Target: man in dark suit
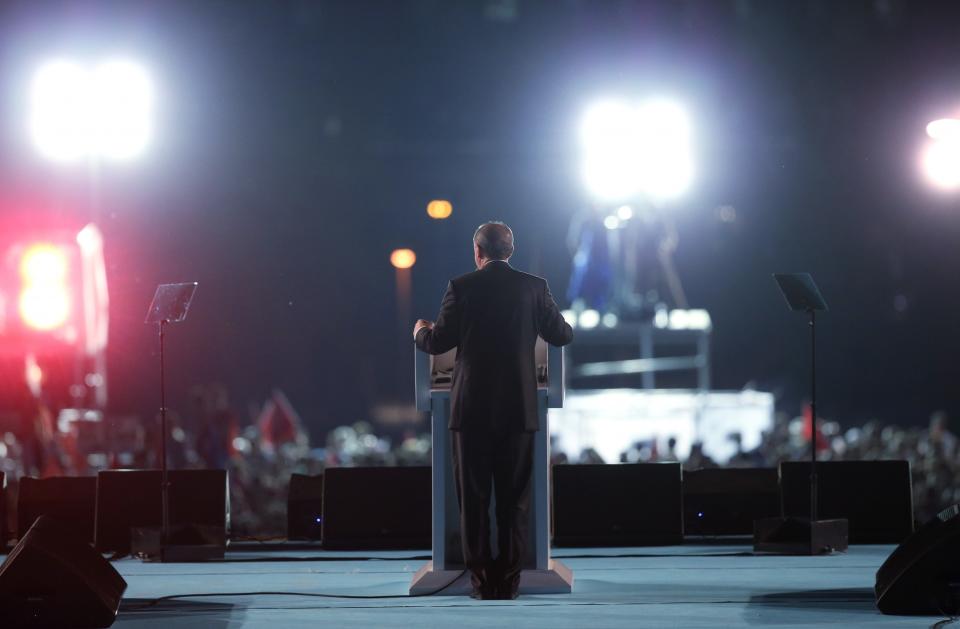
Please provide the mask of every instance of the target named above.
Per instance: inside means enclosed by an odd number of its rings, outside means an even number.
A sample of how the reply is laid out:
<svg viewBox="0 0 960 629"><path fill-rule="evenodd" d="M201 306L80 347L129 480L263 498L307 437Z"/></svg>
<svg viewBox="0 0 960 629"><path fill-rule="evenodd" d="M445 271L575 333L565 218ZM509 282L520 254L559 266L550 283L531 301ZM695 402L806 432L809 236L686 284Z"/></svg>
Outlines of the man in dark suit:
<svg viewBox="0 0 960 629"><path fill-rule="evenodd" d="M474 236L474 254L477 270L449 281L436 323L418 319L413 333L418 348L432 355L458 348L452 386L450 424L455 478L460 507L461 537L466 567L470 570L474 599L516 599L527 543L533 455L533 435L539 428L535 347L538 335L555 346L571 343L573 332L560 313L544 279L513 269L508 262L514 250L513 233L504 223L494 222L479 226ZM492 559L488 513L492 486L495 492L499 556Z"/></svg>

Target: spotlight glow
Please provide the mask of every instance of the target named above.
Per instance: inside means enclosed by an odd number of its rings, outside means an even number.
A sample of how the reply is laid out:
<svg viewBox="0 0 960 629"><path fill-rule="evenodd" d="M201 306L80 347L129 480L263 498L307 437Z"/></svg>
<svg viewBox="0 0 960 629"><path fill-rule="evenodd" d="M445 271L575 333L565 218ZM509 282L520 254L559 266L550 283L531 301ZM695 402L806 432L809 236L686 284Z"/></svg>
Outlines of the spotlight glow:
<svg viewBox="0 0 960 629"><path fill-rule="evenodd" d="M61 59L42 66L35 75L31 89L30 131L37 148L43 155L58 161L73 161L85 157L99 157L120 160L133 158L141 154L149 143L152 133L153 90L145 70L132 62L112 59L91 67Z"/></svg>
<svg viewBox="0 0 960 629"><path fill-rule="evenodd" d="M658 98L635 105L622 101L605 101L592 106L585 114L581 129L581 139L584 151L583 174L587 188L598 200L611 202L629 200L645 194L661 201L678 196L686 190L692 181L694 168L691 144L691 128L687 115L678 104Z"/></svg>

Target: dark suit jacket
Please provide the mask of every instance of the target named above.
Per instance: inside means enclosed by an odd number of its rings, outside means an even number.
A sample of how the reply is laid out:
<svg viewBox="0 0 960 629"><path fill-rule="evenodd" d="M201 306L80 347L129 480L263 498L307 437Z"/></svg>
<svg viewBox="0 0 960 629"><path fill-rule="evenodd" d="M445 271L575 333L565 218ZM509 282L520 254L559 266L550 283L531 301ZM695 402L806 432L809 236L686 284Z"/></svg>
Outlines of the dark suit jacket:
<svg viewBox="0 0 960 629"><path fill-rule="evenodd" d="M449 282L434 329L420 329L416 338L417 348L431 354L441 354L458 347L452 386L449 429L466 431L477 430L536 431L539 427L535 355L535 346L538 335L551 344L561 346L572 342L573 331L563 318L543 278L515 270L506 261L491 261L480 270L455 278Z"/></svg>

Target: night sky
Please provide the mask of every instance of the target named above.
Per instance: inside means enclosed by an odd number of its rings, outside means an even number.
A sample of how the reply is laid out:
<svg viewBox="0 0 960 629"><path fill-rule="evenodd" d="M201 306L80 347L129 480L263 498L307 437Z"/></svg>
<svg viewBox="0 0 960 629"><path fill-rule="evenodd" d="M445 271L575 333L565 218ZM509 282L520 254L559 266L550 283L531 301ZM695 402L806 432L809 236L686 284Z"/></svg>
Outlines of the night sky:
<svg viewBox="0 0 960 629"><path fill-rule="evenodd" d="M777 393L779 408L796 414L807 386L807 339L803 316L789 312L770 275L776 271L811 271L832 309L819 320L821 415L852 425L873 419L919 425L937 408L960 414L956 274L960 266L960 198L932 191L920 175L918 157L927 121L960 113L960 4L897 1L476 1L340 2L6 2L0 10L0 212L48 212L73 219L91 215L86 169L45 163L28 144L24 109L30 72L51 55L91 59L122 52L150 67L158 93L157 137L143 160L103 166L99 185L111 292L110 411L148 415L158 405L154 330L141 322L159 282L196 280L201 283L190 319L169 332L172 407L186 408L189 385L222 381L240 413L280 386L318 438L335 425L368 418L377 403L412 403L412 320L399 325L389 251L404 245L417 250L412 317L434 318L447 278L472 269L472 230L484 220L504 219L517 233L516 267L546 276L562 303L571 262L564 242L570 218L589 203L580 178L576 130L582 111L598 97L667 95L686 104L693 120L698 172L691 191L669 207L681 236L675 258L691 305L708 309L714 321L714 385L735 390L748 384ZM445 222L430 221L424 207L433 198L451 199L455 214ZM736 222L718 220L718 207L734 206Z"/></svg>

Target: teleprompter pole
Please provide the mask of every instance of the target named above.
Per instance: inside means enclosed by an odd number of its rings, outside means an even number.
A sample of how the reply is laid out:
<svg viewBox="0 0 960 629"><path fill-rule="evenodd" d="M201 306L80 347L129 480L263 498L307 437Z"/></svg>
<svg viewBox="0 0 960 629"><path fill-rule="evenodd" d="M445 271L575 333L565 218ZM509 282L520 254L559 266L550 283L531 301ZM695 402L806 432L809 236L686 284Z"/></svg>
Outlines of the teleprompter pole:
<svg viewBox="0 0 960 629"><path fill-rule="evenodd" d="M811 428L811 467L810 471L811 521L816 521L818 517L818 498L817 491L818 487L817 470L817 418L816 395L816 347L815 324L815 310L809 309L810 319L809 323L811 336L811 402L810 406L811 414L810 424Z"/></svg>
<svg viewBox="0 0 960 629"><path fill-rule="evenodd" d="M160 556L162 562L164 550L169 539L169 508L168 489L169 491L167 456L167 423L165 397L164 352L164 336L166 320L160 320L159 325L160 363L160 390L161 406L160 410L161 430L161 489L162 511Z"/></svg>

